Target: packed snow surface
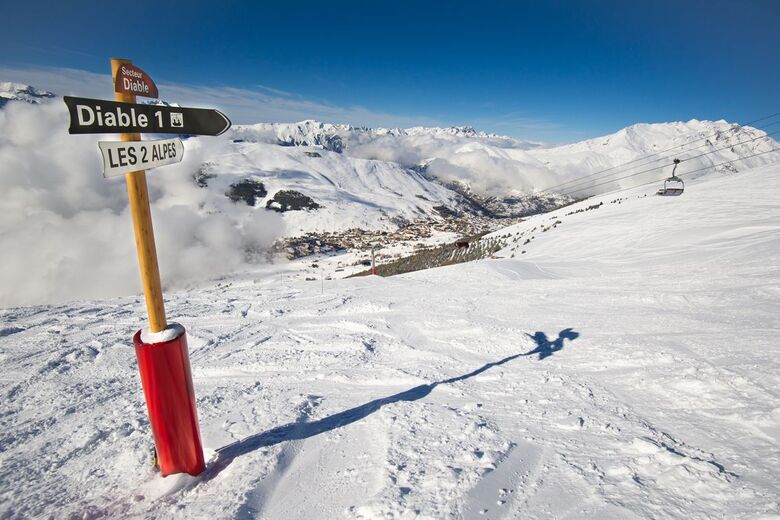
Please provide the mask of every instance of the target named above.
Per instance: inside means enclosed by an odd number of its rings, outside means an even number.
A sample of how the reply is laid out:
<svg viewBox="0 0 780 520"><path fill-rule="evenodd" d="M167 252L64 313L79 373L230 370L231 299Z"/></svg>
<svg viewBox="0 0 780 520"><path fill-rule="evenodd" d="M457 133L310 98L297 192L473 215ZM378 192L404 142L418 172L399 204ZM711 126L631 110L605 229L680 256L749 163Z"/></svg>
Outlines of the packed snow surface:
<svg viewBox="0 0 780 520"><path fill-rule="evenodd" d="M681 197L642 196L653 189L622 193L620 202L566 216L595 202L591 200L531 219L503 232L515 235L537 228L525 254L392 277L305 282L296 278L297 264L267 268L239 278L225 279L209 289L167 294L167 314L186 326L208 469L200 476L161 477L150 468L151 438L131 341L132 334L144 325L144 307L139 297L0 310L0 389L4 396L0 418L0 517L225 518L776 518L779 510L780 374L780 168L766 167L735 175L723 174L691 182ZM562 223L542 233L538 229L554 219Z"/></svg>

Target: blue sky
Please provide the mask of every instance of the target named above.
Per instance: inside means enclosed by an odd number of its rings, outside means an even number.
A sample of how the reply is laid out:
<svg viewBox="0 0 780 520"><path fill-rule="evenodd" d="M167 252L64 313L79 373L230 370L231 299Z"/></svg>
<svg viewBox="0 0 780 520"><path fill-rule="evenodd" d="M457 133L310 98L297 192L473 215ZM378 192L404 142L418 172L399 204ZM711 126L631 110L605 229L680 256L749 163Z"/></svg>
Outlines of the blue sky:
<svg viewBox="0 0 780 520"><path fill-rule="evenodd" d="M462 124L521 138L565 142L606 134L633 123L722 118L742 123L780 110L777 30L780 25L780 2L773 0L738 1L705 0L668 1L448 2L173 2L126 2L130 9L120 15L110 2L12 2L2 7L0 81L34 80L56 86L62 68L105 75L110 55L131 58L160 84L195 89L196 98L230 88L231 97L245 96L245 101L231 101L229 115L238 123L278 118L313 118L364 125ZM274 110L274 102L290 108L285 111Z"/></svg>

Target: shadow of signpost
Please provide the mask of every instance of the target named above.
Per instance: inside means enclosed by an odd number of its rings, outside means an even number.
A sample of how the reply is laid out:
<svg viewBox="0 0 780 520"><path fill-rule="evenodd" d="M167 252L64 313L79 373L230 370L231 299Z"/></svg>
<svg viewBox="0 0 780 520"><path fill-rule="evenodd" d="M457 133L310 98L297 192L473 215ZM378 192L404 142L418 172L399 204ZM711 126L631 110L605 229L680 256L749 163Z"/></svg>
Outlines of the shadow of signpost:
<svg viewBox="0 0 780 520"><path fill-rule="evenodd" d="M570 327L559 332L558 338L554 341L549 341L545 333L538 330L534 335L525 334L537 343L537 348L523 355L539 354L538 360L542 360L550 356L554 353L563 349L565 339L573 340L579 337L579 333L575 332Z"/></svg>
<svg viewBox="0 0 780 520"><path fill-rule="evenodd" d="M420 385L393 395L373 400L363 404L311 422L298 422L285 425L251 436L218 449L216 462L206 470L205 478L210 479L227 467L236 457L247 454L256 450L286 441L305 439L354 423L377 411L384 406L401 401L416 401L430 394L436 386L453 383L474 377L494 367L499 366L520 357L538 354L540 361L563 349L565 339L575 340L580 334L568 328L560 332L557 339L551 342L543 332L537 332L533 335L526 334L537 343L537 347L531 351L510 356L494 362L488 363L469 373L428 384Z"/></svg>

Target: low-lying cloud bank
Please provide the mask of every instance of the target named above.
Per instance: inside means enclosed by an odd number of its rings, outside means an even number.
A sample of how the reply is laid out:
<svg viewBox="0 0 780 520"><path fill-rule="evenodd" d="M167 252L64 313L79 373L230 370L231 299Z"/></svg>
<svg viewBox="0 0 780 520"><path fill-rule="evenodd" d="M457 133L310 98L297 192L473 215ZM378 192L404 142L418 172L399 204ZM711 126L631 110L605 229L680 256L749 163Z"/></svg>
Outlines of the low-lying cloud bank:
<svg viewBox="0 0 780 520"><path fill-rule="evenodd" d="M133 294L141 290L125 184L122 178L103 179L97 140L116 140L116 136L72 136L67 133L67 112L63 103L54 102L41 105L12 103L0 110L0 291L0 306L4 307ZM226 198L200 188L192 180L192 176L209 157L222 153L228 143L223 138L192 138L185 141L185 154L182 163L147 172L163 284L169 288L180 288L246 267L257 258L251 253L267 250L282 228L281 219L276 214L233 204Z"/></svg>

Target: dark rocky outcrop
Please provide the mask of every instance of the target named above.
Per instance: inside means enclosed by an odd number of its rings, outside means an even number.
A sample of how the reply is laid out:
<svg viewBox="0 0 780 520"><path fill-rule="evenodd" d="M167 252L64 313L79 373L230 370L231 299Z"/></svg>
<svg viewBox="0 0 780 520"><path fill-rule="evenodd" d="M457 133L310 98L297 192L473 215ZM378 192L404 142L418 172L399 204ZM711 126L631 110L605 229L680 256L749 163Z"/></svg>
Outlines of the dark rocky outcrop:
<svg viewBox="0 0 780 520"><path fill-rule="evenodd" d="M454 211L445 205L433 206L433 210L437 212L440 215L444 217L455 217L459 215Z"/></svg>
<svg viewBox="0 0 780 520"><path fill-rule="evenodd" d="M314 210L322 207L309 197L299 192L292 190L279 190L266 204L266 208L279 212L303 210Z"/></svg>
<svg viewBox="0 0 780 520"><path fill-rule="evenodd" d="M252 179L245 179L231 185L229 190L224 194L234 202L244 201L248 206L255 206L256 201L265 197L268 193L263 183Z"/></svg>

